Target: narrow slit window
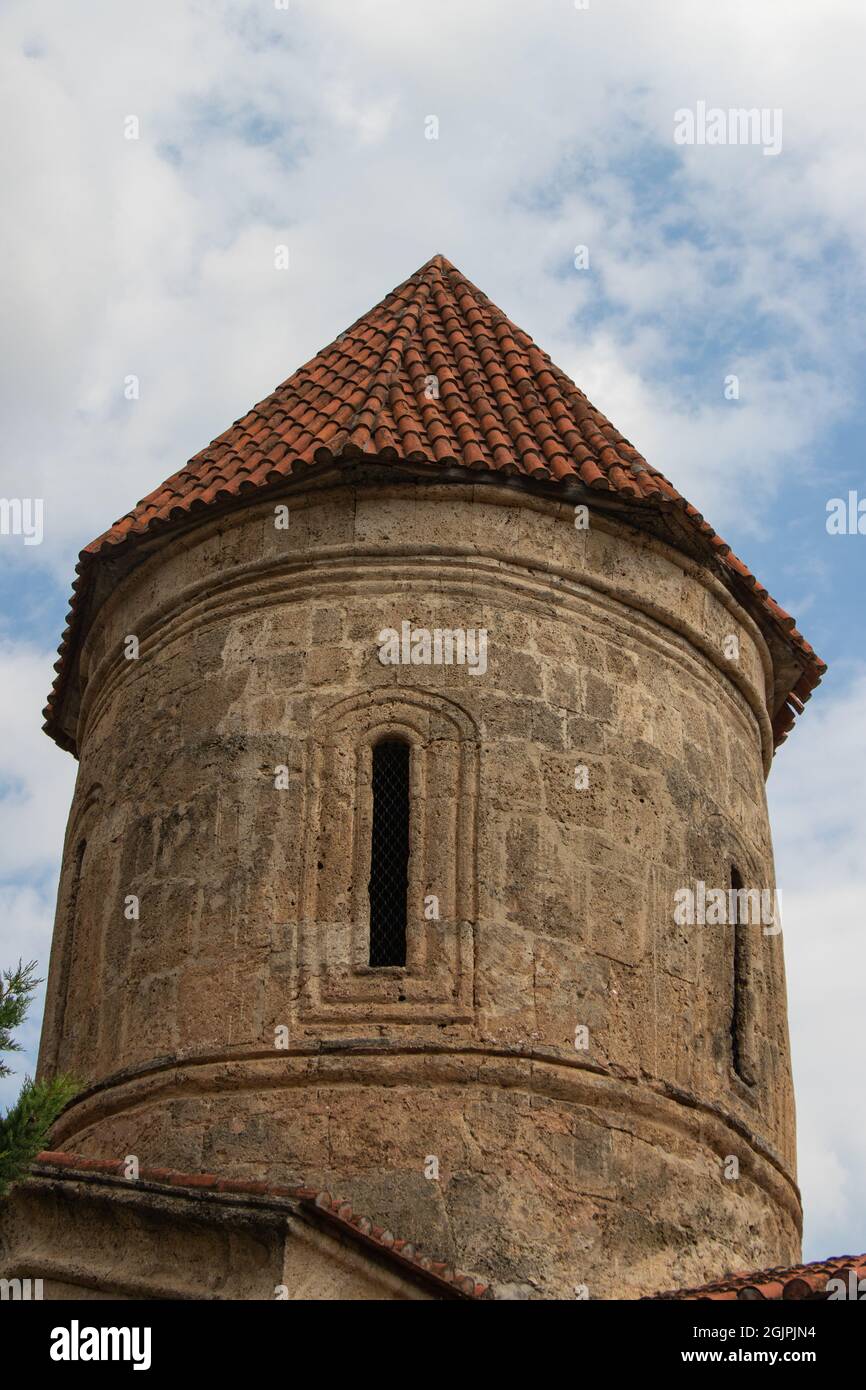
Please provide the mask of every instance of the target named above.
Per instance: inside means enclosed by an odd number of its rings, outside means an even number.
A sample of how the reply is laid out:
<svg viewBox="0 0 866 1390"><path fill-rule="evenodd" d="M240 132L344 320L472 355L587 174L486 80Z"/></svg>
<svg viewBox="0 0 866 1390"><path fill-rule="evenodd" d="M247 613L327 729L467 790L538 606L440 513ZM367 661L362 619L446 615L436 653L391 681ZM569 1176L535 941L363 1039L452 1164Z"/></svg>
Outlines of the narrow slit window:
<svg viewBox="0 0 866 1390"><path fill-rule="evenodd" d="M410 749L408 744L398 741L383 741L373 748L372 771L372 828L369 890L370 912L369 964L374 967L406 965L407 896L408 882L410 796Z"/></svg>
<svg viewBox="0 0 866 1390"><path fill-rule="evenodd" d="M87 847L86 840L81 839L76 847L74 858L59 966L59 976L56 1000L54 1050L56 1055L62 1043L66 1019L70 980L75 958L78 920L78 903L83 873L84 859Z"/></svg>
<svg viewBox="0 0 866 1390"><path fill-rule="evenodd" d="M751 1084L753 1079L747 1053L748 975L748 948L747 943L748 915L741 892L744 886L742 878L736 866L732 866L730 875L733 907L732 919L733 929L732 999L730 1033L732 1066L737 1075L747 1084Z"/></svg>

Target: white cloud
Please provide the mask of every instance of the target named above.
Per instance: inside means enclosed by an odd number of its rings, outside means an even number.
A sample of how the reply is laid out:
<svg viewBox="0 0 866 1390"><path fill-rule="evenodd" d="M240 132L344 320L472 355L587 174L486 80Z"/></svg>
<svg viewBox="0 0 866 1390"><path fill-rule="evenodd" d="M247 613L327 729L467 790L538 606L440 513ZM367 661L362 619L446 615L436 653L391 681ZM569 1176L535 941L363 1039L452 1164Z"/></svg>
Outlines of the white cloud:
<svg viewBox="0 0 866 1390"><path fill-rule="evenodd" d="M0 970L12 969L19 959L38 961L38 974L43 981L47 975L60 855L77 766L72 758L63 754L41 733L41 711L52 676L53 653L40 652L25 643L0 642L0 729L3 737L0 775ZM44 988L42 983L18 1039L25 1051L8 1059L14 1075L0 1080L0 1109L17 1096L24 1074L35 1070Z"/></svg>
<svg viewBox="0 0 866 1390"><path fill-rule="evenodd" d="M860 670L839 693L821 689L777 757L768 787L777 858L777 880L783 891L783 917L800 1151L800 1180L804 1198L807 1253L813 1257L866 1250L866 1214L862 1199L862 1175L866 1162L866 1112L862 1104L862 1002L866 963L863 911L866 894L866 671Z"/></svg>
<svg viewBox="0 0 866 1390"><path fill-rule="evenodd" d="M53 676L54 653L38 652L26 644L0 642L0 728L3 732L2 771L3 794L0 798L0 880L44 874L59 858L77 765L69 755L63 756L41 731L42 711Z"/></svg>
<svg viewBox="0 0 866 1390"><path fill-rule="evenodd" d="M650 5L624 0L577 11L563 0L527 6L446 0L433 9L385 0L371 4L197 5L155 0L146 7L93 2L86 10L43 0L6 7L5 141L0 176L18 194L4 246L16 345L5 374L6 461L0 485L13 494L22 476L47 495L51 529L38 560L66 574L72 550L101 530L433 251L444 250L589 385L603 373L606 411L649 457L695 491L720 529L736 510L742 484L760 455L767 492L777 486L785 451L805 447L838 408L847 351L824 284L803 268L824 243L861 248L863 95L857 56L865 22L861 6L830 0L817 12L802 0L756 7L741 0L714 8L670 0L663 23ZM725 410L716 378L694 384L676 401L671 387L688 333L769 315L785 321L791 354L748 357L747 405ZM698 99L784 107L785 155L769 161L757 149L673 147L673 111ZM640 159L680 161L675 181L653 207L651 171L640 198ZM591 245L593 271L563 275L578 241ZM581 332L579 314L603 303L612 316L603 329ZM283 279L272 267L276 242L289 242L293 268ZM799 374L819 344L827 351L805 394ZM141 378L141 401L124 402L121 383L129 372ZM132 112L141 120L141 140L123 140L123 119ZM424 140L424 119L434 112L442 121L439 141ZM687 235L669 240L676 218L685 219Z"/></svg>

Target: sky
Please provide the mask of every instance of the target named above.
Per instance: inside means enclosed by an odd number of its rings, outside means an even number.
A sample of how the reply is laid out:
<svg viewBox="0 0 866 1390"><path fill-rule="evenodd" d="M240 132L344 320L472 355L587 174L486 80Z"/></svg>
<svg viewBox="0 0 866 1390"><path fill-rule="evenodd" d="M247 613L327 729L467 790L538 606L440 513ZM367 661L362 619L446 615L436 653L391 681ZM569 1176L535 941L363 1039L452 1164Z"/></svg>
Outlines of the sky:
<svg viewBox="0 0 866 1390"><path fill-rule="evenodd" d="M43 543L0 534L0 966L28 957L47 965L61 845L77 765L39 731L78 551L434 253L444 254L544 348L630 440L706 515L798 624L831 669L777 758L769 782L778 882L782 891L807 1259L866 1250L866 1121L861 1066L866 876L866 661L863 599L866 534L828 534L827 507L833 498L864 497L864 394L866 10L861 0L587 0L438 0L147 0L5 0L0 9L2 351L0 497L44 499ZM38 1047L40 994L12 1078L0 1083L0 1105L11 1101ZM728 111L759 110L765 123L743 140ZM288 247L288 270L275 268L275 247Z"/></svg>

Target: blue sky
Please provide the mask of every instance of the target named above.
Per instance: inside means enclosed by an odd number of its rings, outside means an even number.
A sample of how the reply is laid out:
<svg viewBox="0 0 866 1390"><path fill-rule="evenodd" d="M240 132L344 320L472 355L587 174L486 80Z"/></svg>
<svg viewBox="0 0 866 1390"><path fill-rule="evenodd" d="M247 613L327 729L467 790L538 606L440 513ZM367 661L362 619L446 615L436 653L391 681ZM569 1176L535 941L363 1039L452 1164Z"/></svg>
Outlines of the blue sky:
<svg viewBox="0 0 866 1390"><path fill-rule="evenodd" d="M633 442L701 509L798 623L832 669L778 758L769 783L785 926L808 1256L866 1249L866 1106L862 1105L859 1022L866 957L861 924L866 883L866 669L863 596L866 536L826 534L827 500L866 488L864 473L864 87L861 70L866 13L858 0L771 0L710 6L687 0L594 0L582 11L569 0L444 2L432 7L382 0L227 3L10 1L3 10L4 187L16 191L0 237L5 286L0 495L45 498L45 542L37 548L0 536L0 960L48 954L56 873L75 765L38 732L78 550L434 252L443 252L546 349ZM782 151L767 157L759 145L679 146L673 140L675 112L698 104L782 111ZM139 401L124 400L123 379L133 372L142 382ZM32 1064L39 1020L32 1018L22 1069ZM274 271L276 244L290 247L289 271ZM739 377L739 400L725 399L724 379ZM139 139L123 138L128 115L139 118ZM588 247L589 267L575 269L575 246ZM439 118L438 140L424 138L429 115Z"/></svg>

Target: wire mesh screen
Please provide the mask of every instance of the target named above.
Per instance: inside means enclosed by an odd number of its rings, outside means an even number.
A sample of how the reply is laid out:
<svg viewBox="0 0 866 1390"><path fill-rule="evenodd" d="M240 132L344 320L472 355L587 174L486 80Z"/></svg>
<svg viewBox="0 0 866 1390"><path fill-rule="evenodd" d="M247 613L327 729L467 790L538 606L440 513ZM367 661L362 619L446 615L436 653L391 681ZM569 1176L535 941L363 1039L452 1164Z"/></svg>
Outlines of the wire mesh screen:
<svg viewBox="0 0 866 1390"><path fill-rule="evenodd" d="M370 951L369 962L371 966L404 965L406 961L406 932L410 803L409 794L410 748L406 743L390 741L377 744L373 750L372 781L372 824L371 869L369 885L370 913Z"/></svg>

